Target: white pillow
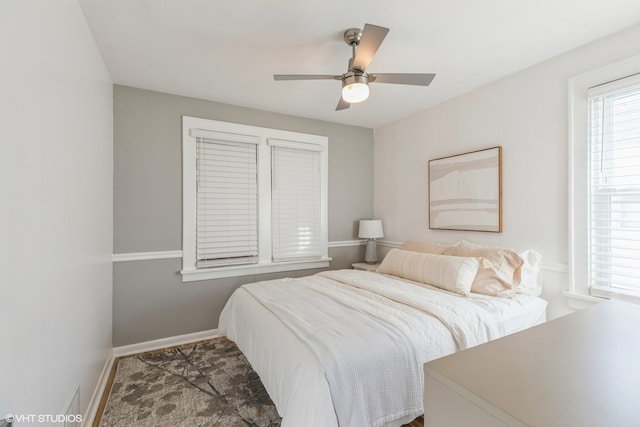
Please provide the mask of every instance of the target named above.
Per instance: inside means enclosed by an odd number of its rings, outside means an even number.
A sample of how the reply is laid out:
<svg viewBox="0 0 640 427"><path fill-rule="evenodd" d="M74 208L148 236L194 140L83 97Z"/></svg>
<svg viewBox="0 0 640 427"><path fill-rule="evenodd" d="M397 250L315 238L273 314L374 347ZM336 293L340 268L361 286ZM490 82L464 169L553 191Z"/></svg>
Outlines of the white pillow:
<svg viewBox="0 0 640 427"><path fill-rule="evenodd" d="M542 291L542 285L539 280L539 273L541 266L542 255L537 251L530 249L512 249L525 261L521 268L521 278L520 283L515 292L535 296L539 296ZM463 240L458 243L461 247L484 248L495 248L497 247L478 244L464 240Z"/></svg>
<svg viewBox="0 0 640 427"><path fill-rule="evenodd" d="M443 254L448 255L467 257L482 257L482 261L478 272L471 287L472 292L495 296L508 296L515 292L521 281L521 271L524 261L515 251L499 248L477 247L461 246L463 245L447 249Z"/></svg>
<svg viewBox="0 0 640 427"><path fill-rule="evenodd" d="M521 281L519 287L516 292L528 295L539 296L542 292L542 285L539 280L539 273L541 265L541 261L542 257L541 254L531 249L516 251L524 260L524 264L521 271Z"/></svg>
<svg viewBox="0 0 640 427"><path fill-rule="evenodd" d="M414 281L428 284L463 295L469 295L473 281L478 271L481 259L474 257L463 257L414 252L397 249L392 249L385 257L377 270L378 273L387 274Z"/></svg>

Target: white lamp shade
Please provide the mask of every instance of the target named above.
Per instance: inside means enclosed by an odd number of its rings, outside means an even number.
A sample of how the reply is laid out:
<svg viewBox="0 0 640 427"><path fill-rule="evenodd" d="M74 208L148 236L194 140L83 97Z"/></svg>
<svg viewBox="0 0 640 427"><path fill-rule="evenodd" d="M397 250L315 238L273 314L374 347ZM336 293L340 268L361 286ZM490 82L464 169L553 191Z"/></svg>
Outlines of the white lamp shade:
<svg viewBox="0 0 640 427"><path fill-rule="evenodd" d="M381 220L360 220L359 225L359 229L358 238L379 238L383 237L383 230Z"/></svg>
<svg viewBox="0 0 640 427"><path fill-rule="evenodd" d="M347 102L351 104L361 102L367 99L369 95L369 88L366 83L362 83L356 82L344 86L342 90L342 98Z"/></svg>

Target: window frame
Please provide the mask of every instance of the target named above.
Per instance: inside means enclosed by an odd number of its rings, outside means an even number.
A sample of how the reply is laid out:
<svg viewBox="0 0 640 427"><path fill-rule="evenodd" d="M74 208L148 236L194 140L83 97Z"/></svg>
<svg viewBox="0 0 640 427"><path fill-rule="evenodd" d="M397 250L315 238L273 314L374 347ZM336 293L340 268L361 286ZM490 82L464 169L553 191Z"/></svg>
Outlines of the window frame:
<svg viewBox="0 0 640 427"><path fill-rule="evenodd" d="M182 211L183 217L182 268L181 272L183 282L213 279L279 272L329 267L328 244L328 137L315 135L193 117L182 116L182 145L183 185ZM259 139L257 156L258 180L258 262L254 264L237 265L196 268L196 137L191 135L190 129L200 129L209 131L254 136ZM320 151L321 196L320 214L322 255L319 259L272 262L271 203L271 148L268 141L274 139L312 145Z"/></svg>
<svg viewBox="0 0 640 427"><path fill-rule="evenodd" d="M568 191L569 197L568 212L569 234L569 285L564 294L572 299L570 306L578 309L614 297L636 301L638 297L617 292L598 292L597 296L590 293L589 266L589 244L588 240L589 214L588 158L589 154L588 135L588 92L591 88L631 76L640 73L640 54L617 63L570 78L568 84L568 116L569 120L568 151Z"/></svg>
<svg viewBox="0 0 640 427"><path fill-rule="evenodd" d="M629 147L621 148L615 144L624 144L619 140L613 139L608 126L615 126L613 121L605 120L599 128L600 149L611 149L617 153L609 158L603 158L599 151L594 158L593 147L590 147L590 161L599 160L599 165L609 172L594 174L593 164L590 165L590 220L592 224L594 220L604 221L608 225L605 229L608 233L606 237L590 228L591 239L596 237L607 240L606 244L591 247L590 259L593 263L593 255L598 254L606 259L605 263L599 262L601 274L604 267L607 276L624 275L625 267L619 262L626 257L619 251L634 250L619 242L629 237L622 229L623 216L632 208L628 203L638 204L638 189L634 181L621 183L620 180L632 177L638 179L637 169L639 166L635 161L630 169L635 175L628 175L627 167L622 164L629 159L625 156L620 155L618 150L622 150L628 155ZM621 94L621 89L627 97L632 90L636 99L640 96L640 73L594 87L589 91L590 99L600 99L602 103L597 111L603 117L611 117L615 102ZM619 278L615 279L602 280L601 275L596 273L593 265L590 270L590 294L597 296L604 292L605 298L611 294L624 294L640 298L640 289L635 286L630 286L620 283ZM604 199L608 209L605 210L606 215L602 216L602 209L593 210L596 199L600 201ZM614 171L614 162L618 163L620 170ZM630 157L637 159L639 155L635 154ZM634 150L638 150L640 146L636 145Z"/></svg>

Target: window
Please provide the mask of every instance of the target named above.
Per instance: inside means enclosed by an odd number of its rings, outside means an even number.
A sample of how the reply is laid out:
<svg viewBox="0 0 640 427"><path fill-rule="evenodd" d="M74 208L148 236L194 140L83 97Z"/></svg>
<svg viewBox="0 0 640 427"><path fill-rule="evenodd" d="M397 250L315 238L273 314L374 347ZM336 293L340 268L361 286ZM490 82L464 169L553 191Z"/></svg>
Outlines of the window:
<svg viewBox="0 0 640 427"><path fill-rule="evenodd" d="M630 293L640 295L640 77L631 77L591 88L588 92L588 151L589 221L588 231L589 253L589 286L593 295L617 293Z"/></svg>
<svg viewBox="0 0 640 427"><path fill-rule="evenodd" d="M321 257L323 251L321 234L321 204L320 157L321 151L316 147L306 147L300 144L292 144L286 141L270 140L272 159L272 230L273 260L282 261L301 259L315 259Z"/></svg>
<svg viewBox="0 0 640 427"><path fill-rule="evenodd" d="M196 139L196 246L195 250L196 267L209 267L223 265L255 263L258 261L257 210L257 151L258 138L244 137L218 132L209 132L195 129L190 132Z"/></svg>
<svg viewBox="0 0 640 427"><path fill-rule="evenodd" d="M199 280L302 269L328 267L327 200L327 157L328 141L325 137L183 116L183 281Z"/></svg>
<svg viewBox="0 0 640 427"><path fill-rule="evenodd" d="M632 256L628 249L638 244L638 204L629 199L634 180L633 173L638 170L639 160L629 149L633 144L638 144L637 136L629 138L630 126L623 133L619 106L626 102L618 91L640 86L640 54L570 78L568 82L569 96L569 206L569 287L565 293L569 298L568 303L571 308L580 309L614 295L618 298L637 301L640 291L640 287L630 288L617 279L631 272L625 266L638 264L638 251ZM628 162L635 162L636 168L628 168L624 173L622 167ZM631 176L621 177L631 171Z"/></svg>

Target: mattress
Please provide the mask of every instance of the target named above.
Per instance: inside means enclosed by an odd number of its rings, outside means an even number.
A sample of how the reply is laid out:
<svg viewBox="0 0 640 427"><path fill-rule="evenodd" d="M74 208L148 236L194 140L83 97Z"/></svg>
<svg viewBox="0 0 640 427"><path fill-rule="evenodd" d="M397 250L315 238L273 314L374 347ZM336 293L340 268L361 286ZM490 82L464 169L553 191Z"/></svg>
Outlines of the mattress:
<svg viewBox="0 0 640 427"><path fill-rule="evenodd" d="M547 301L538 297L522 294L517 294L513 295L509 298L499 298L483 295L471 293L468 298L478 301L479 304L486 303L488 308L493 312L495 317L503 327L505 335L511 334L536 325L546 321L546 315Z"/></svg>
<svg viewBox="0 0 640 427"><path fill-rule="evenodd" d="M278 280L246 285L236 290L222 312L219 325L221 332L237 344L260 377L283 420L281 426L337 426L340 410L336 402L352 404L348 395L335 396L337 392L329 385L327 368L306 340L304 331L290 324L286 314L280 313L264 301L259 301L255 294L263 293L266 300L272 295L276 305L281 300L287 300L286 292L279 294L264 291L278 284L294 289L291 285L302 284L306 281L317 282L315 286L326 287L334 281L348 281L343 277L362 284L377 283L385 290L396 283L420 296L423 291L464 305L463 314L474 311L486 317L491 330L499 331L486 336L482 335L482 327L477 331L472 327L463 347L472 345L535 325L545 320L546 301L529 295L515 295L511 298L499 298L475 294L466 297L456 296L428 285L396 279L370 272L345 270L324 273L323 277ZM426 362L461 349L460 338L455 336L464 325L452 326L435 316L423 313L424 309L403 306L402 311L421 316L419 324L425 327L419 338L412 338L417 359L414 363L421 369L414 371L411 388L421 395L423 381L421 365ZM384 427L400 426L411 421L422 413L422 398L417 403L415 397L407 408L389 407L389 416L375 418L366 424ZM388 393L382 402L395 395L393 381L374 378L378 371L386 372L390 368L372 369L372 379L367 375L367 381L378 386L368 387L366 393ZM331 311L331 317L340 318L344 310L327 306L318 312ZM340 320L343 327L334 330L349 335L349 321ZM363 425L361 421L351 420L345 423L344 414L340 425ZM318 323L330 323L330 320L319 321L308 323L311 329L318 327ZM314 304L321 304L317 298L307 310L311 313ZM291 317L304 315L305 308ZM316 329L306 335L317 335L320 330ZM372 351L379 346L372 340ZM445 312L458 311L449 307ZM350 310L352 304L342 304ZM375 296L376 301L387 297Z"/></svg>

